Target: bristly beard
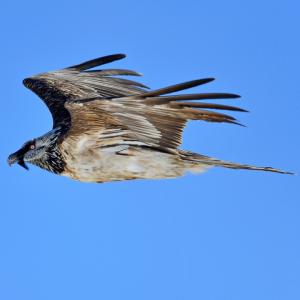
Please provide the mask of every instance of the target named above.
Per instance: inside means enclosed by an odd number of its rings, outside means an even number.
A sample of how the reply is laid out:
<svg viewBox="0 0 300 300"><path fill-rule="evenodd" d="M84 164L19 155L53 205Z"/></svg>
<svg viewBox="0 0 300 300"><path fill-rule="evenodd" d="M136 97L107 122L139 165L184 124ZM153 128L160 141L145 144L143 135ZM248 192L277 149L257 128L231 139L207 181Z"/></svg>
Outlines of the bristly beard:
<svg viewBox="0 0 300 300"><path fill-rule="evenodd" d="M63 172L66 165L60 152L56 145L57 144L54 144L48 148L42 158L32 161L31 163L41 168L54 173L59 174Z"/></svg>
<svg viewBox="0 0 300 300"><path fill-rule="evenodd" d="M41 138L42 139L44 139L45 143L49 143L49 145L46 150L44 154L41 158L31 161L31 163L41 168L54 173L58 174L62 173L66 164L65 163L57 145L57 141L61 136L65 134L66 130L65 131L63 127L59 127L54 129Z"/></svg>

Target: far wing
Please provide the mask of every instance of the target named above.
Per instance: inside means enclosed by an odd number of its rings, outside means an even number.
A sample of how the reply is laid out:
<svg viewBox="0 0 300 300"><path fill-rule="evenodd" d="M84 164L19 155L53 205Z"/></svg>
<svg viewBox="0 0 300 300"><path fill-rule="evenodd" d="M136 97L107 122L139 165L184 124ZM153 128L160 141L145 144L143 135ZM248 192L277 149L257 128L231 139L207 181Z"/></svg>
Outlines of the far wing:
<svg viewBox="0 0 300 300"><path fill-rule="evenodd" d="M208 103L185 101L181 100L196 100L230 98L236 98L240 96L234 94L220 93L172 95L162 96L166 94L182 90L209 82L213 79L200 79L148 92L138 95L107 100L94 98L75 101L67 101L66 106L71 115L72 123L70 131L66 134L66 139L80 139L81 136L88 135L99 138L99 147L105 147L108 145L136 145L154 147L160 151L171 152L177 151L177 147L181 144L182 132L185 125L188 120L201 120L213 122L222 122L238 124L234 118L228 115L213 111L211 109L238 111L246 111L232 106Z"/></svg>
<svg viewBox="0 0 300 300"><path fill-rule="evenodd" d="M145 91L146 86L140 83L120 78L110 77L117 75L132 75L139 76L139 73L129 70L114 69L98 70L94 70L88 71L88 69L115 61L124 58L125 54L117 54L102 57L76 65L56 71L39 74L23 80L24 85L38 95L42 99L49 109L53 118L53 128L70 123L70 116L64 105L66 101L93 97L104 98L120 97L139 94Z"/></svg>

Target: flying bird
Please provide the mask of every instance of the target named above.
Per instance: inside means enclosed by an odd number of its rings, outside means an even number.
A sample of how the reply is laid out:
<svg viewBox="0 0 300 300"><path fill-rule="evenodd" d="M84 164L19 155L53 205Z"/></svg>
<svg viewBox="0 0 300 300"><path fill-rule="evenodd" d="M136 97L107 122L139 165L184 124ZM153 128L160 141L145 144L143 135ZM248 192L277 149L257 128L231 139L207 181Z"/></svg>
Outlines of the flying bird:
<svg viewBox="0 0 300 300"><path fill-rule="evenodd" d="M260 170L288 174L287 172L269 167L260 167L230 162L179 149L181 143L183 130L188 120L199 120L213 122L239 124L234 117L214 110L245 111L240 108L226 105L198 102L193 100L239 98L237 94L215 93L171 94L211 82L214 78L199 79L153 90L138 82L118 77L124 75L140 76L136 71L120 69L92 69L94 68L124 58L125 54L115 54L102 57L59 70L39 74L23 80L24 85L40 97L51 112L53 120L53 128L45 134L27 142L17 151L8 157L9 166L16 163L28 170L26 163L30 163L51 172L85 182L103 182L136 179L153 179L178 177L187 172L200 172L214 166L236 169Z"/></svg>

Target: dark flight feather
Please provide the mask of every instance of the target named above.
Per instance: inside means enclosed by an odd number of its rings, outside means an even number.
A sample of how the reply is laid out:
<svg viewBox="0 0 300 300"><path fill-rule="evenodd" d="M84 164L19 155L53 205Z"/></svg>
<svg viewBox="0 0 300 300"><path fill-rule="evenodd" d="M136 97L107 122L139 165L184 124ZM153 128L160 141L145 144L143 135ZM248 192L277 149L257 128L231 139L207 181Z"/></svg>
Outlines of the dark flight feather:
<svg viewBox="0 0 300 300"><path fill-rule="evenodd" d="M200 93L196 94L184 94L176 95L162 96L154 97L156 96L150 97L152 98L148 97L144 100L149 104L156 105L162 104L165 104L171 101L190 100L199 100L220 99L226 99L239 98L240 96L235 94L223 93Z"/></svg>
<svg viewBox="0 0 300 300"><path fill-rule="evenodd" d="M112 55L104 56L102 57L87 61L80 64L74 65L67 68L65 69L74 69L77 71L82 71L96 67L102 65L118 60L125 58L127 56L124 54L114 54Z"/></svg>
<svg viewBox="0 0 300 300"><path fill-rule="evenodd" d="M207 103L189 102L175 102L171 100L169 103L172 108L174 104L174 107L190 107L195 108L214 109L226 110L243 112L248 112L247 110L237 107L233 106L216 104L212 103Z"/></svg>
<svg viewBox="0 0 300 300"><path fill-rule="evenodd" d="M143 98L157 96L171 93L176 92L194 87L208 83L216 79L212 78L204 78L206 79L201 79L190 81L185 82L173 85L158 89L147 92L142 95Z"/></svg>
<svg viewBox="0 0 300 300"><path fill-rule="evenodd" d="M135 76L142 76L142 74L135 71L124 69L107 69L103 70L92 70L84 71L88 73L93 73L98 75L101 76L114 76L118 75Z"/></svg>

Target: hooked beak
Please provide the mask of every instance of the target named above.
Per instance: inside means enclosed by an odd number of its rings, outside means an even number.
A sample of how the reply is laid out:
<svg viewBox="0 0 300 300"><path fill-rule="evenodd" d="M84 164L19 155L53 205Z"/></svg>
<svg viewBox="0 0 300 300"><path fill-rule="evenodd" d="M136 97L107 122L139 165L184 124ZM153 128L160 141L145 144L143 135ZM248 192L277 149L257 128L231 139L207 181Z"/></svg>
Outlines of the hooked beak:
<svg viewBox="0 0 300 300"><path fill-rule="evenodd" d="M10 166L16 163L17 163L21 166L27 170L29 170L28 166L25 163L22 156L20 154L18 150L17 152L16 152L12 154L8 157L7 161L9 165Z"/></svg>

